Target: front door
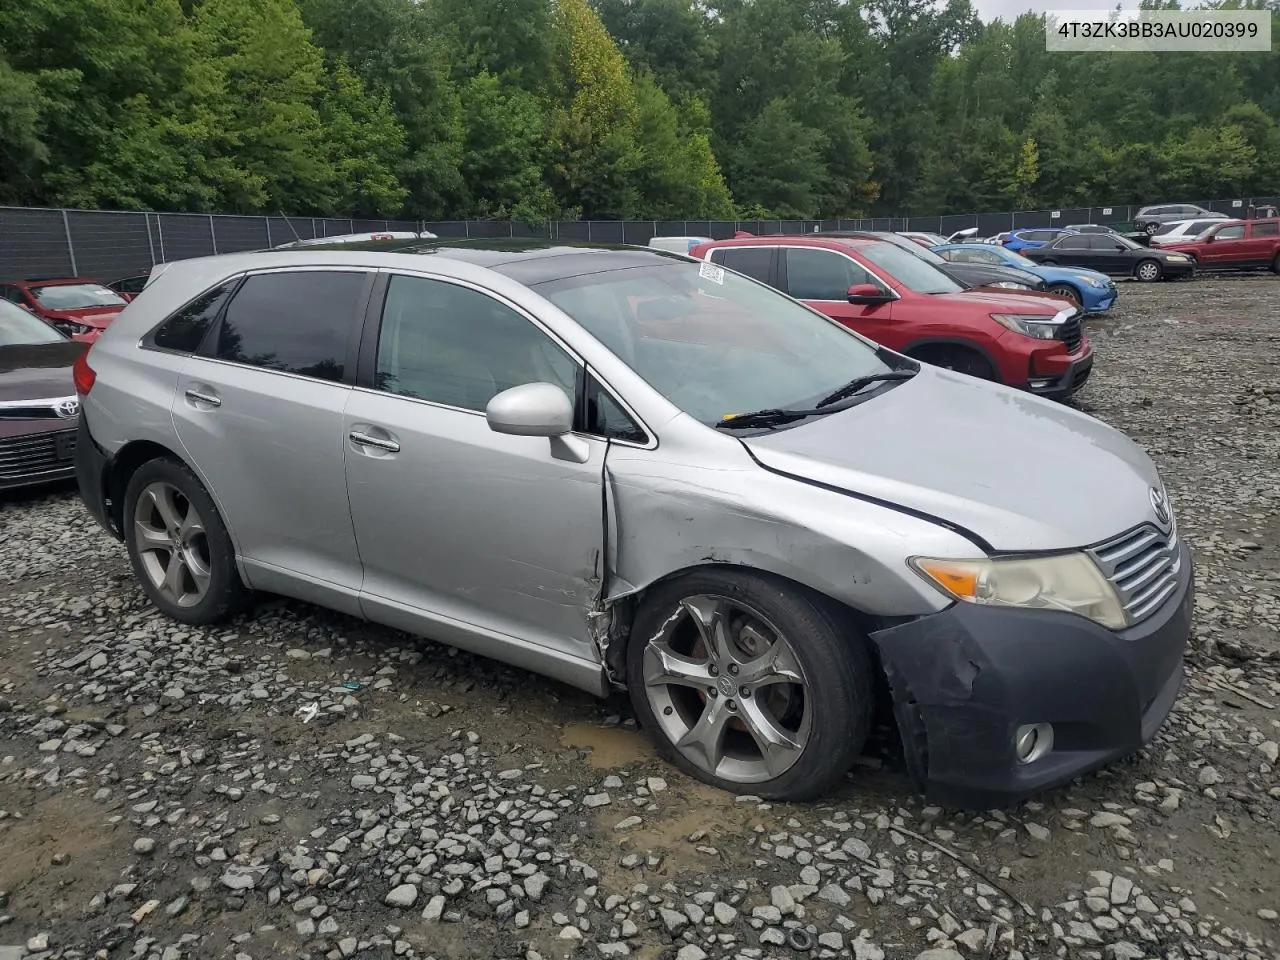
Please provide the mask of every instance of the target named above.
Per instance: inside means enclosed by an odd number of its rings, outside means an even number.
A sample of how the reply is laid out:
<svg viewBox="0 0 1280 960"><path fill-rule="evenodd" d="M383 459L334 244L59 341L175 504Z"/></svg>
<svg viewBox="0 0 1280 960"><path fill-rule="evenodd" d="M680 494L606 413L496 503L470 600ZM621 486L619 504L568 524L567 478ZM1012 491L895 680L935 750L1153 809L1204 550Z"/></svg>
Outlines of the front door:
<svg viewBox="0 0 1280 960"><path fill-rule="evenodd" d="M354 335L368 299L374 273L354 270L299 270L250 275L230 299L219 327L180 371L172 412L177 433L190 461L216 499L236 543L252 588L298 596L358 614L358 590L362 573L347 501L341 415L351 393Z"/></svg>
<svg viewBox="0 0 1280 960"><path fill-rule="evenodd" d="M1245 225L1241 223L1221 227L1214 233L1212 242L1206 243L1200 256L1203 266L1220 268L1242 265L1248 261L1248 242L1245 238Z"/></svg>
<svg viewBox="0 0 1280 960"><path fill-rule="evenodd" d="M892 323L894 300L873 304L853 304L848 301L849 288L858 284L872 284L890 293L884 285L853 259L835 251L814 247L790 247L785 249L781 270L781 282L785 292L870 339L894 349L906 346L901 331Z"/></svg>
<svg viewBox="0 0 1280 960"><path fill-rule="evenodd" d="M502 435L490 430L484 412L490 398L512 386L549 381L573 396L581 368L565 349L527 316L485 292L447 280L397 274L389 277L378 330L367 334L364 350L377 358L346 406L343 431L351 512L365 572L361 600L366 617L551 673L530 651L580 664L598 659L590 628L590 614L600 589L603 559L603 472L606 442L575 434L573 445L586 454L584 463L548 438Z"/></svg>

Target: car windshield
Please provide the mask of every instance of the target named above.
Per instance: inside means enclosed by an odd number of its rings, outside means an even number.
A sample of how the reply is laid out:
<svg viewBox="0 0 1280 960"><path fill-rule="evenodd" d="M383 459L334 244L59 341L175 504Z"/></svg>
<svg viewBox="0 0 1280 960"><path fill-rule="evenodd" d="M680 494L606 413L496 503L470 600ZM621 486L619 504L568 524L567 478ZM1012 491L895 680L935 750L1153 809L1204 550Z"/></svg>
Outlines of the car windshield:
<svg viewBox="0 0 1280 960"><path fill-rule="evenodd" d="M891 277L915 292L925 294L960 293L964 288L935 266L914 252L909 252L889 243L873 242L857 246L857 252L876 266L883 268Z"/></svg>
<svg viewBox="0 0 1280 960"><path fill-rule="evenodd" d="M1162 225L1154 232L1153 236L1163 235L1182 230L1185 224L1178 222L1170 222Z"/></svg>
<svg viewBox="0 0 1280 960"><path fill-rule="evenodd" d="M535 289L576 321L676 407L709 426L731 415L767 409L806 409L851 380L894 370L873 347L835 322L760 283L711 264L673 262L656 266L599 272L534 285Z"/></svg>
<svg viewBox="0 0 1280 960"><path fill-rule="evenodd" d="M1113 238L1117 245L1121 245L1127 249L1134 250L1144 249L1146 248L1142 245L1121 235L1115 235Z"/></svg>
<svg viewBox="0 0 1280 960"><path fill-rule="evenodd" d="M116 306L124 306L126 302L113 290L103 285L94 283L61 284L30 287L31 293L43 308L51 310L74 310L104 308Z"/></svg>
<svg viewBox="0 0 1280 960"><path fill-rule="evenodd" d="M48 324L8 301L0 300L0 347L53 343L68 339Z"/></svg>

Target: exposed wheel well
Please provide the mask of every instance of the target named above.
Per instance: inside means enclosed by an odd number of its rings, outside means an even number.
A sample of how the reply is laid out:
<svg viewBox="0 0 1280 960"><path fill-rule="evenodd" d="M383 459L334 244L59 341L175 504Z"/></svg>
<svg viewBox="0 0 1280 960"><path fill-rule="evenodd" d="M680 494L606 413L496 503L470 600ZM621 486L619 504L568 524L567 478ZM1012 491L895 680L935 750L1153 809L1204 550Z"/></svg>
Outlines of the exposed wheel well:
<svg viewBox="0 0 1280 960"><path fill-rule="evenodd" d="M1000 368L986 351L972 344L959 341L925 341L909 345L902 351L906 355L923 362L939 365L939 360L947 357L966 356L979 359L991 378L1001 379Z"/></svg>
<svg viewBox="0 0 1280 960"><path fill-rule="evenodd" d="M779 589L792 589L800 592L817 605L831 611L837 619L846 619L865 637L878 630L903 622L908 618L889 618L872 615L846 603L839 601L800 581L757 568L737 564L708 562L673 571L636 592L615 602L611 607L612 617L609 642L604 659L609 676L626 684L626 651L635 618L646 597L658 587L693 573L711 570L748 574L775 582ZM889 697L889 688L875 643L868 641L868 652L874 665L877 701Z"/></svg>
<svg viewBox="0 0 1280 960"><path fill-rule="evenodd" d="M162 445L151 441L135 441L126 445L113 459L109 475L106 479L106 493L108 515L117 530L123 532L124 518L124 493L134 472L145 463L157 458L164 457L185 464L181 457Z"/></svg>

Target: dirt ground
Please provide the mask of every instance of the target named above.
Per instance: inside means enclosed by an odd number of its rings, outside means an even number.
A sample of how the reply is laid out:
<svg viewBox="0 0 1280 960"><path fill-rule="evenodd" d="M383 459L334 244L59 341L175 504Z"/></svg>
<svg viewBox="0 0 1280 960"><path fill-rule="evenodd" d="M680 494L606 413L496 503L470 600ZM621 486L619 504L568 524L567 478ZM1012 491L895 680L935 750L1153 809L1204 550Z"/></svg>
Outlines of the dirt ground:
<svg viewBox="0 0 1280 960"><path fill-rule="evenodd" d="M1155 742L1137 756L1010 810L967 813L928 807L911 791L892 730L882 729L837 793L814 805L780 805L733 797L694 783L657 760L620 697L601 702L545 679L300 603L273 599L222 630L187 629L154 614L132 579L124 549L94 526L69 488L0 496L0 957L351 957L749 957L958 957L1276 957L1280 933L1280 766L1280 277L1122 285L1119 307L1087 325L1097 356L1094 377L1075 404L1129 433L1159 464L1197 563L1198 608L1182 698ZM315 703L318 717L305 724L297 709Z"/></svg>

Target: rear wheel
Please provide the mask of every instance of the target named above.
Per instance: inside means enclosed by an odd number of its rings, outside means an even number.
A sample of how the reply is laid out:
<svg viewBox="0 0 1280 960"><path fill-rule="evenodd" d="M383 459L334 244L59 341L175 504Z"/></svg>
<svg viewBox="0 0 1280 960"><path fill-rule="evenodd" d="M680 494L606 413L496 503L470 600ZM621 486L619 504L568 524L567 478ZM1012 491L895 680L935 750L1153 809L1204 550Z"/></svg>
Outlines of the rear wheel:
<svg viewBox="0 0 1280 960"><path fill-rule="evenodd" d="M962 346L948 345L920 347L909 354L914 358L947 369L985 380L997 380L996 373L990 362L977 351Z"/></svg>
<svg viewBox="0 0 1280 960"><path fill-rule="evenodd" d="M1071 285L1066 283L1060 283L1051 285L1047 288L1046 292L1069 300L1078 307L1081 302L1081 296L1078 290Z"/></svg>
<svg viewBox="0 0 1280 960"><path fill-rule="evenodd" d="M1148 237L1153 235L1159 230L1159 224L1155 223L1147 223L1143 229L1143 231Z"/></svg>
<svg viewBox="0 0 1280 960"><path fill-rule="evenodd" d="M1271 264L1271 269L1273 273L1280 274L1280 253L1277 253Z"/></svg>
<svg viewBox="0 0 1280 960"><path fill-rule="evenodd" d="M644 602L631 629L627 660L628 689L637 717L661 756L689 775L720 788L774 799L801 800L820 796L843 777L863 747L870 726L873 704L871 664L864 638L833 606L798 587L759 574L710 569L689 574L657 587Z"/></svg>
<svg viewBox="0 0 1280 960"><path fill-rule="evenodd" d="M187 624L208 625L225 619L245 607L251 596L236 570L233 544L210 496L192 472L174 460L159 457L138 467L127 484L124 502L124 530L127 549L135 573L152 603L165 614Z"/></svg>
<svg viewBox="0 0 1280 960"><path fill-rule="evenodd" d="M1160 263L1153 259L1144 259L1135 266L1134 274L1137 279L1144 282L1153 282L1159 280L1162 275L1162 269Z"/></svg>

